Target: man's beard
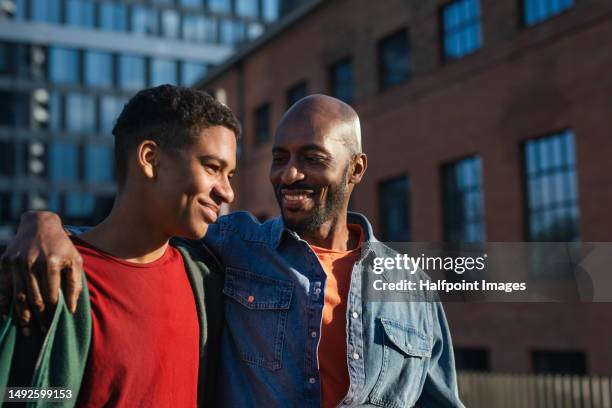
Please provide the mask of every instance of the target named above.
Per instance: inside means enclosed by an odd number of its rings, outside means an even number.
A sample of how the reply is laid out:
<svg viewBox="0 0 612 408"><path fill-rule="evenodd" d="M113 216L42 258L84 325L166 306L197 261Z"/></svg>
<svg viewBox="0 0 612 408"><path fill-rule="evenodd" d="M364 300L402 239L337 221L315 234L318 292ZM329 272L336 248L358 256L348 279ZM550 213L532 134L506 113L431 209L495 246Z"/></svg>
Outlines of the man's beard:
<svg viewBox="0 0 612 408"><path fill-rule="evenodd" d="M338 185L329 187L327 194L323 203L315 206L302 220L298 221L288 220L285 216L282 206L282 198L280 194L281 187L277 192L276 197L280 207L284 222L286 227L294 231L300 235L302 235L316 231L322 225L343 210L343 206L348 188L348 174L349 166L347 165L341 181ZM295 189L314 190L314 197L321 191L306 183L297 183L290 186L290 189ZM287 189L287 186L281 188Z"/></svg>

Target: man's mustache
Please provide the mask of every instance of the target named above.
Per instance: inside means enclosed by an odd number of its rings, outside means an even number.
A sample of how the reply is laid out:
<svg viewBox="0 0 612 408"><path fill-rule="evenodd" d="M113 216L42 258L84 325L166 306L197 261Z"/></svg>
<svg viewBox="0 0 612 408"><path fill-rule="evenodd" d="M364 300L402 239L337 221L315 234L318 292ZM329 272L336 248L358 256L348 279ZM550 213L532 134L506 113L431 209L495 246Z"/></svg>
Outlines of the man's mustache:
<svg viewBox="0 0 612 408"><path fill-rule="evenodd" d="M307 183L298 182L290 185L285 185L283 184L279 185L276 189L277 193L280 193L280 191L285 190L291 191L292 189L293 191L300 190L310 190L314 192L316 192L320 189L318 187Z"/></svg>

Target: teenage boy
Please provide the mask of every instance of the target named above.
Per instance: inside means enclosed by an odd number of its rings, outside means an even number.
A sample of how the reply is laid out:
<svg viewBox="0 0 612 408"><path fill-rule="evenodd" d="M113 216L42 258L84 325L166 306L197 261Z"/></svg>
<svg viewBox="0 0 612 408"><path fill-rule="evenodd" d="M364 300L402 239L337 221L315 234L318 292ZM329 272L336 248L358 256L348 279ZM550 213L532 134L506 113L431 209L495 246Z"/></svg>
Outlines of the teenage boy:
<svg viewBox="0 0 612 408"><path fill-rule="evenodd" d="M39 332L23 338L11 317L0 326L0 389L6 386L61 387L73 395L72 402L80 406L164 406L191 407L203 404L204 378L207 335L207 322L204 304L203 281L208 273L202 249L194 252L187 242L170 241L171 237L202 239L210 223L216 222L220 206L233 200L233 192L229 181L235 171L236 139L239 133L239 124L230 110L205 93L190 89L165 85L139 92L125 106L113 130L119 189L111 214L97 226L71 239L82 257L84 273L82 294L75 314L70 314L61 295L51 323L45 333Z"/></svg>

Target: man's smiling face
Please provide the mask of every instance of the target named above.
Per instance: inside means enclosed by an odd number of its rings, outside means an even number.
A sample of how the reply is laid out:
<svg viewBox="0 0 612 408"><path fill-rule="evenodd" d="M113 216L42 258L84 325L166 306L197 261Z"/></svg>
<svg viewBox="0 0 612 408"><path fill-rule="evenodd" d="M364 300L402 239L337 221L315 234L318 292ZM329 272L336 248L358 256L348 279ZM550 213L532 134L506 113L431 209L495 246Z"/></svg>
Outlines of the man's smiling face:
<svg viewBox="0 0 612 408"><path fill-rule="evenodd" d="M328 116L313 112L296 114L283 121L277 130L272 153L273 157L270 172L270 178L286 226L299 233L314 231L324 223L346 212L349 198L352 188L349 184L350 153L342 139L342 132L346 131L346 126L330 119Z"/></svg>

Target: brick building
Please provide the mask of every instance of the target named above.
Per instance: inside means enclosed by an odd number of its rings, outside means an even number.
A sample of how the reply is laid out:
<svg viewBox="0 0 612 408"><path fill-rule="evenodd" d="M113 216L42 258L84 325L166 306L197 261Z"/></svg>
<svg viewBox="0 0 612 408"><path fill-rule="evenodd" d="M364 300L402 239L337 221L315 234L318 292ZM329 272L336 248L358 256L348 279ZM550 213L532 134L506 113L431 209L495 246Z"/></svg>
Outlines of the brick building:
<svg viewBox="0 0 612 408"><path fill-rule="evenodd" d="M273 130L290 104L308 93L327 93L351 102L361 117L364 150L370 159L367 175L354 194L353 209L367 215L382 239L422 241L568 241L612 241L612 180L610 128L612 100L612 3L608 0L390 0L382 2L363 0L333 0L308 2L292 16L204 78L198 85L218 95L239 115L244 127L234 209L246 209L263 218L277 214L277 206L267 179ZM447 311L461 368L521 372L561 372L612 374L610 304L448 304Z"/></svg>

